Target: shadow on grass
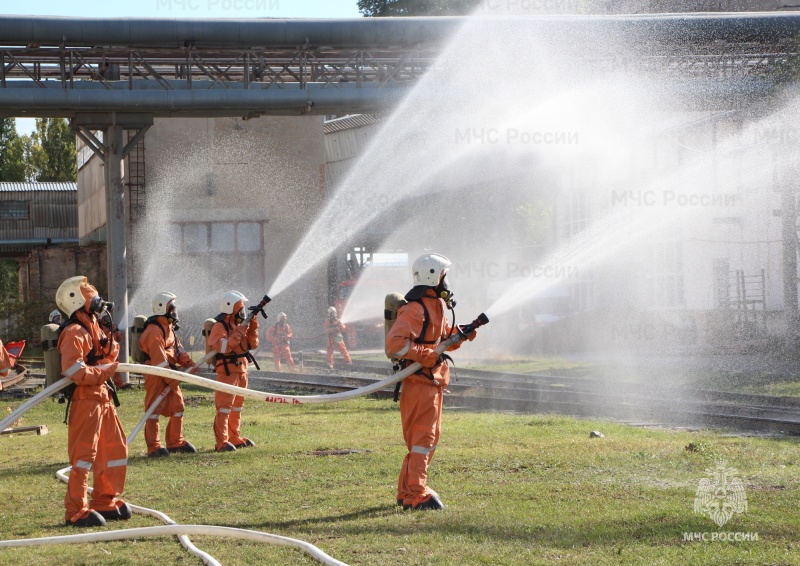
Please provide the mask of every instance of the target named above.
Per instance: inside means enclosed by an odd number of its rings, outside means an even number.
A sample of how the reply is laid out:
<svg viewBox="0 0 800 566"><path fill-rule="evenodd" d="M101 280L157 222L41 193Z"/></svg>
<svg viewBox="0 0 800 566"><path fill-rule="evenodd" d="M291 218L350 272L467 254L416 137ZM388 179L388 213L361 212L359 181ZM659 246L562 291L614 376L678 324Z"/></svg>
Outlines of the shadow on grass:
<svg viewBox="0 0 800 566"><path fill-rule="evenodd" d="M24 467L11 468L0 471L0 478L9 477L18 478L22 476L36 476L45 475L54 478L57 471L70 465L67 461L63 463L47 464L33 465L25 464Z"/></svg>
<svg viewBox="0 0 800 566"><path fill-rule="evenodd" d="M396 513L395 506L388 505L362 509L339 515L332 515L321 517L315 517L298 519L287 521L265 522L241 524L231 525L237 528L258 529L276 529L296 527L301 527L305 525L318 524L334 524L341 521L356 520L362 520L366 518L377 518L389 516ZM363 532L363 525L361 529Z"/></svg>
<svg viewBox="0 0 800 566"><path fill-rule="evenodd" d="M566 550L601 545L684 544L684 533L709 533L732 530L757 531L761 539L779 539L788 535L779 529L750 528L744 529L719 529L705 517L672 517L656 514L622 518L613 520L602 519L577 521L567 516L561 523L558 517L551 515L547 523L516 524L506 527L498 526L495 521L487 521L485 516L464 514L453 509L433 512L399 511L393 504L356 510L343 514L281 521L231 525L240 528L270 531L295 528L305 531L307 526L325 524L342 536L358 536L363 534L365 519L384 519L370 524L371 534L384 534L390 537L405 537L419 534L420 520L425 518L425 534L437 534L442 537L465 536L479 540L525 542L536 543ZM387 520L396 515L397 521Z"/></svg>

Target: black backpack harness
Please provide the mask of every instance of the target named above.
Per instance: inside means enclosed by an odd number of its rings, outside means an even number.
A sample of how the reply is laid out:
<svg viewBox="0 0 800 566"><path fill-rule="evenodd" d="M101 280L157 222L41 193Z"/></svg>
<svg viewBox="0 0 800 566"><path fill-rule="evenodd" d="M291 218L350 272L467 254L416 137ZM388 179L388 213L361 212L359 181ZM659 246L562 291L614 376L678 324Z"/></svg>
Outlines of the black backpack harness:
<svg viewBox="0 0 800 566"><path fill-rule="evenodd" d="M72 397L78 385L73 382L68 385L61 393L59 399L59 403L66 403L64 424L68 424L68 418L71 405ZM91 337L91 333L84 323L76 318L74 314L65 323L61 325L58 332L60 337L61 332L69 326L76 324L85 330ZM88 366L95 366L101 358L97 353L95 349L94 341L92 341L92 347L85 357L85 361ZM113 381L109 378L104 384L108 389L114 403L115 407L121 406ZM105 346L108 342L108 339L104 337L101 341L101 346ZM52 346L57 346L58 338L52 341L56 343ZM48 343L42 346L46 348L52 345Z"/></svg>
<svg viewBox="0 0 800 566"><path fill-rule="evenodd" d="M151 325L157 326L162 333L165 342L166 340L166 331L162 325L157 320L158 316L164 316L162 315L153 315L147 319L141 330L141 334L143 334L146 328ZM177 334L174 334L175 342L173 347L176 349L176 356L181 345ZM150 356L142 350L141 353L145 361L150 361ZM179 370L178 366L174 364L170 364L169 367L174 370Z"/></svg>
<svg viewBox="0 0 800 566"><path fill-rule="evenodd" d="M429 313L421 298L409 299L409 303L414 302L419 303L423 310L423 324L419 336L412 341L417 344L437 344L439 340L424 340L429 326ZM395 363L395 370L398 371L404 369L412 363L412 360L402 359ZM428 378L435 384L435 378L433 377L432 368L422 368L418 373ZM402 383L402 380L397 382L394 392L393 401L398 402ZM437 365L445 360L453 360L447 354L441 354Z"/></svg>
<svg viewBox="0 0 800 566"><path fill-rule="evenodd" d="M260 367L249 350L247 352L240 354L234 354L226 355L217 353L214 360L217 362L222 361L225 370L226 376L230 376L230 372L228 366L229 362L236 366L242 365L241 358L244 358L254 364L256 370L260 370ZM214 321L221 323L227 332L230 333L230 329L224 320L226 315L223 312L215 317Z"/></svg>

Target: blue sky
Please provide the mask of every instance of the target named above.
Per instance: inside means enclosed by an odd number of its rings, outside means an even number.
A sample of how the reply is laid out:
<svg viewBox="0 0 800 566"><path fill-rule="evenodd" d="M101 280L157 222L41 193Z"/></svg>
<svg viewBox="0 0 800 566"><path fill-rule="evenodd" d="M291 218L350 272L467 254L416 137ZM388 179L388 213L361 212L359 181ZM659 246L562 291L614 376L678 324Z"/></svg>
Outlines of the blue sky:
<svg viewBox="0 0 800 566"><path fill-rule="evenodd" d="M4 15L41 15L83 17L187 18L352 18L361 17L357 8L357 0L134 0L105 0L101 2L65 2L61 0L38 0L19 3L3 0L0 10ZM20 134L27 134L34 130L34 119L17 119L17 129Z"/></svg>

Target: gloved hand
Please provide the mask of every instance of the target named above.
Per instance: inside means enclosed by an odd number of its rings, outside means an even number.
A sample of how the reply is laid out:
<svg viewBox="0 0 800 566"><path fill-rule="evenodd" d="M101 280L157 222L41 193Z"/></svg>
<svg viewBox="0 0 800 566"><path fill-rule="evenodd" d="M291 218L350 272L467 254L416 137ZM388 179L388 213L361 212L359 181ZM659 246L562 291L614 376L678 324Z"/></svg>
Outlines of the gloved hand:
<svg viewBox="0 0 800 566"><path fill-rule="evenodd" d="M435 367L438 363L440 355L436 351L432 349L427 348L423 350L422 356L419 360L422 366L426 368L431 368Z"/></svg>
<svg viewBox="0 0 800 566"><path fill-rule="evenodd" d="M100 375L104 381L113 377L116 372L119 365L118 361L112 363L106 368L101 370Z"/></svg>
<svg viewBox="0 0 800 566"><path fill-rule="evenodd" d="M197 365L193 364L187 368L187 373L194 375L198 370L199 369Z"/></svg>
<svg viewBox="0 0 800 566"><path fill-rule="evenodd" d="M470 341L474 340L477 334L477 330L474 330L471 334L467 335L466 340ZM459 327L463 332L463 328L467 325L460 325Z"/></svg>
<svg viewBox="0 0 800 566"><path fill-rule="evenodd" d="M258 329L259 325L258 317L257 316L253 316L250 320L247 328L250 329L254 330Z"/></svg>

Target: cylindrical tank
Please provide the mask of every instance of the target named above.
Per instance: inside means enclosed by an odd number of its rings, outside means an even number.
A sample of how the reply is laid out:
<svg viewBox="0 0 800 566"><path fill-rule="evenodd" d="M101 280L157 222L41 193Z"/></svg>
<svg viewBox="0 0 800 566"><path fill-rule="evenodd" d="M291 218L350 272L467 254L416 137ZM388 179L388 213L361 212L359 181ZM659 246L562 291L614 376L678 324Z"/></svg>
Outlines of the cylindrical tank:
<svg viewBox="0 0 800 566"><path fill-rule="evenodd" d="M133 325L130 330L130 355L136 363L145 363L146 360L140 347L139 341L144 330L144 328L147 322L147 317L143 315L134 316Z"/></svg>
<svg viewBox="0 0 800 566"><path fill-rule="evenodd" d="M400 293L395 292L386 295L385 300L384 323L385 333L385 337L387 336L397 317L397 310L408 302Z"/></svg>
<svg viewBox="0 0 800 566"><path fill-rule="evenodd" d="M61 371L61 357L57 345L59 333L59 325L51 323L43 326L41 329L41 338L44 355L46 378L46 386L49 386L62 378Z"/></svg>
<svg viewBox="0 0 800 566"><path fill-rule="evenodd" d="M205 345L205 353L208 354L211 350L209 343L210 334L213 326L216 322L216 320L212 318L204 320L202 334L203 334Z"/></svg>

